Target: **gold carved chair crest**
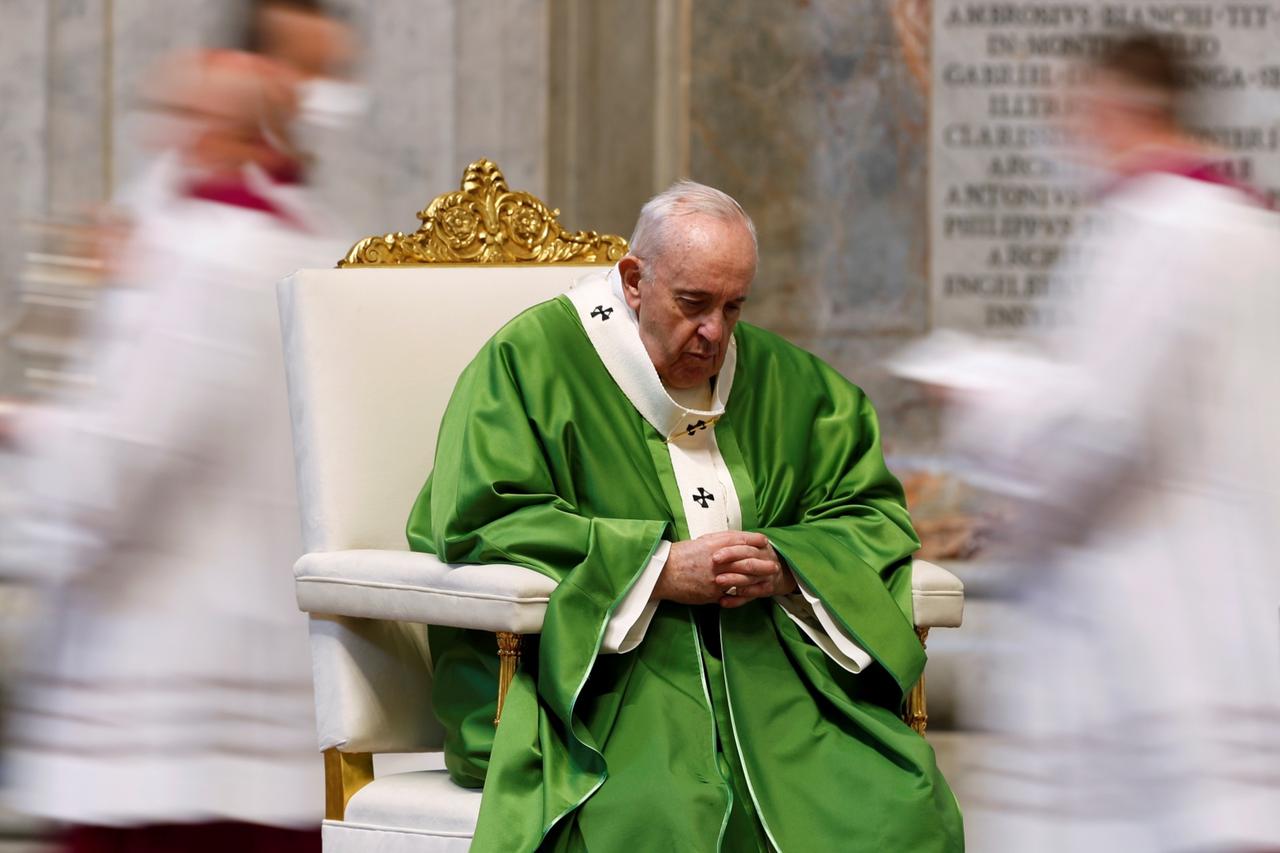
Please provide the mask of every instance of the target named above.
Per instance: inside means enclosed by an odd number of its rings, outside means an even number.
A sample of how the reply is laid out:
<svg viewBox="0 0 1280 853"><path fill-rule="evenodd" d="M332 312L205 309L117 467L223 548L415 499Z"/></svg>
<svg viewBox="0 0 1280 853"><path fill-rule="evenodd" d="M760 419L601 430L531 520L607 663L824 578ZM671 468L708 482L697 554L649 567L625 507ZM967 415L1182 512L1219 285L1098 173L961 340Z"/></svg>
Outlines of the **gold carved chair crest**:
<svg viewBox="0 0 1280 853"><path fill-rule="evenodd" d="M622 258L628 247L624 237L588 231L568 232L558 221L559 212L528 192L510 190L503 174L495 163L483 158L468 165L458 190L438 196L417 215L422 225L412 233L397 232L363 238L352 247L337 266L480 263L497 264L534 263L612 264Z"/></svg>

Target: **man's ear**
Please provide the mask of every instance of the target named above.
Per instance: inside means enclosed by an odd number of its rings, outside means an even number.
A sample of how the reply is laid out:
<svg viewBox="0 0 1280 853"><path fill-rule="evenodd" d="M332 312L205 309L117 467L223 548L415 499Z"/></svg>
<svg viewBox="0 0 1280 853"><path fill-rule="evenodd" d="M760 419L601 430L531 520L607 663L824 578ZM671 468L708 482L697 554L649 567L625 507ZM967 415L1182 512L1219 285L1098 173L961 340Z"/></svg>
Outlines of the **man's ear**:
<svg viewBox="0 0 1280 853"><path fill-rule="evenodd" d="M633 311L638 312L641 303L640 286L642 276L641 261L637 258L629 254L618 262L618 268L622 283L623 294L629 308Z"/></svg>

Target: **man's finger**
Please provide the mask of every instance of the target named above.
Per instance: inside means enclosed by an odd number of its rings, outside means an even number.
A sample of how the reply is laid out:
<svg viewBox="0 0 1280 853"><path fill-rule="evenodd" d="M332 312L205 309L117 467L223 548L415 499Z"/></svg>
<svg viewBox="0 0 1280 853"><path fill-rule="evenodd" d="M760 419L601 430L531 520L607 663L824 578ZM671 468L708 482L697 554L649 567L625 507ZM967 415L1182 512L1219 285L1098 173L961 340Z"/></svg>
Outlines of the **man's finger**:
<svg viewBox="0 0 1280 853"><path fill-rule="evenodd" d="M765 548L768 544L768 539L764 534L744 531L724 531L706 534L697 539L721 548L722 547L736 545L747 545L759 548Z"/></svg>
<svg viewBox="0 0 1280 853"><path fill-rule="evenodd" d="M773 587L772 579L742 586L739 586L736 595L737 597L754 598L764 597L772 595Z"/></svg>
<svg viewBox="0 0 1280 853"><path fill-rule="evenodd" d="M726 564L746 559L761 558L767 553L762 549L750 545L741 544L719 548L710 555L714 564Z"/></svg>
<svg viewBox="0 0 1280 853"><path fill-rule="evenodd" d="M706 543L714 548L731 545L740 543L740 531L727 530L704 534L692 541Z"/></svg>
<svg viewBox="0 0 1280 853"><path fill-rule="evenodd" d="M749 582L755 583L769 577L775 577L781 573L780 565L772 561L757 559L747 559L716 567L717 574L717 583L719 575L732 574L753 576Z"/></svg>
<svg viewBox="0 0 1280 853"><path fill-rule="evenodd" d="M722 591L729 588L735 587L743 587L757 583L760 579L756 576L741 574L731 573L719 575L715 579L715 583Z"/></svg>
<svg viewBox="0 0 1280 853"><path fill-rule="evenodd" d="M744 586L740 586L734 596L725 596L720 599L721 606L728 608L738 607L750 600L771 595L773 586L771 582L767 581Z"/></svg>

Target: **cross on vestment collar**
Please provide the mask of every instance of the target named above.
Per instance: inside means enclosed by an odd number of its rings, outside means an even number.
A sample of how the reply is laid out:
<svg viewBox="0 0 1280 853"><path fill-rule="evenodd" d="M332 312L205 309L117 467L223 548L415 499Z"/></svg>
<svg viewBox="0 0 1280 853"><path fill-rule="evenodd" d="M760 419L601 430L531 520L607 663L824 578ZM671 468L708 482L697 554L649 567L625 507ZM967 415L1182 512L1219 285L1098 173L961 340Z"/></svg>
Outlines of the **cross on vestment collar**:
<svg viewBox="0 0 1280 853"><path fill-rule="evenodd" d="M724 361L714 383L702 389L695 400L663 385L642 342L636 316L627 309L620 275L616 267L605 274L593 272L579 280L565 295L583 321L583 329L604 366L638 413L668 442L678 439L693 440L697 435L687 433L690 426L710 436L728 401L736 363L737 349L734 339L729 339ZM699 418L705 423L705 431L697 428ZM686 491L684 500L690 500Z"/></svg>
<svg viewBox="0 0 1280 853"><path fill-rule="evenodd" d="M696 423L691 424L686 427L687 434L692 437L696 431L705 430L708 425L704 420L699 419Z"/></svg>
<svg viewBox="0 0 1280 853"><path fill-rule="evenodd" d="M700 504L701 507L705 509L709 506L709 502L714 501L714 495L706 491L703 487L699 487L697 492L691 496L694 501Z"/></svg>

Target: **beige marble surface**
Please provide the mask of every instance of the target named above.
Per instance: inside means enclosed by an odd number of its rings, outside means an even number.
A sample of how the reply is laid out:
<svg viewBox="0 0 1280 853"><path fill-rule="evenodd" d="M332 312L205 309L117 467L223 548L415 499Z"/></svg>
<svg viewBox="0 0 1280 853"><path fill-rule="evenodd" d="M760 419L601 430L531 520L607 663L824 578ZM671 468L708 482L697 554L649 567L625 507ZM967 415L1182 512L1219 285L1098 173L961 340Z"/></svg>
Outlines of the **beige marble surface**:
<svg viewBox="0 0 1280 853"><path fill-rule="evenodd" d="M50 170L48 184L48 208L56 214L78 210L101 201L106 197L109 175L104 135L107 131L107 62L109 57L103 37L107 5L101 0L48 0L49 28L47 67L47 157L57 167Z"/></svg>
<svg viewBox="0 0 1280 853"><path fill-rule="evenodd" d="M924 330L927 320L924 212L925 102L906 66L886 3L819 0L802 4L780 4L764 0L710 0L696 4L694 18L693 173L734 193L752 212L761 228L763 262L757 311L773 328L810 337L861 334L911 334Z"/></svg>
<svg viewBox="0 0 1280 853"><path fill-rule="evenodd" d="M458 0L344 0L343 7L364 45L356 76L364 85L368 111L354 126L314 137L318 150L317 188L342 224L356 237L393 230L411 230L418 225L413 215L439 193L455 189L467 163L485 156L499 163L513 188L545 193L547 129L547 0L504 0L500 3L468 4Z"/></svg>
<svg viewBox="0 0 1280 853"><path fill-rule="evenodd" d="M551 66L550 71L551 117L548 152L550 163L549 202L562 209L568 227L629 235L640 206L660 188L657 174L659 111L657 59L661 42L674 40L676 34L659 30L660 0L640 3L629 0L552 0Z"/></svg>
<svg viewBox="0 0 1280 853"><path fill-rule="evenodd" d="M0 328L16 309L15 295L4 284L14 281L21 268L24 241L18 227L22 220L45 214L47 202L47 119L45 109L47 86L43 59L48 37L48 18L44 0L0 0L0 95ZM0 355L0 388L13 384L16 368Z"/></svg>
<svg viewBox="0 0 1280 853"><path fill-rule="evenodd" d="M14 216L37 214L44 211L48 175L46 142L48 129L46 112L47 84L44 62L49 32L47 7L43 0L3 0L0 33L0 210L6 218L5 232L9 232Z"/></svg>
<svg viewBox="0 0 1280 853"><path fill-rule="evenodd" d="M889 378L877 364L886 354L927 329L926 230L926 103L895 29L889 3L872 0L817 0L781 4L768 0L699 0L694 7L692 103L692 176L734 194L755 218L760 233L761 265L748 317L815 351L868 391L880 410L890 448L914 453L933 444L937 419L914 390Z"/></svg>
<svg viewBox="0 0 1280 853"><path fill-rule="evenodd" d="M455 28L457 3L452 0L351 0L345 6L363 46L356 77L366 86L367 112L350 127L329 133L318 153L318 187L343 224L356 237L393 230L411 230L418 225L414 217L435 192L454 186L462 169L454 170L456 125L454 101L456 82Z"/></svg>
<svg viewBox="0 0 1280 853"><path fill-rule="evenodd" d="M413 214L436 194L454 188L465 163L483 155L499 161L514 188L532 190L565 209L566 225L628 233L639 204L658 187L658 159L686 150L688 175L728 190L743 202L760 226L763 261L750 317L818 352L871 392L887 422L890 445L912 452L931 445L937 421L912 390L889 379L876 365L884 355L928 328L925 228L925 103L893 15L904 5L876 0L702 0L689 4L635 3L618 0L504 0L481 4L452 0L334 0L365 46L357 73L367 86L366 113L353 128L312 133L318 161L314 184L345 233L358 236L417 226ZM8 215L74 208L126 183L148 159L138 140L138 83L171 50L236 42L244 30L237 4L205 0L3 0L0 159L9 178L0 189L0 206ZM687 71L688 100L656 97L661 80L683 79ZM692 46L687 60L662 47L678 41ZM686 141L659 138L666 128L679 128Z"/></svg>
<svg viewBox="0 0 1280 853"><path fill-rule="evenodd" d="M485 155L502 164L513 185L543 193L546 187L548 24L547 0L504 0L500 3L468 4L460 0L336 0L330 5L352 23L364 48L356 72L366 87L367 110L355 128L314 133L321 164L316 174L320 191L352 233L414 227L413 214L436 194L454 187L466 163ZM101 200L129 183L148 163L152 153L140 143L147 121L139 90L158 62L176 50L242 44L246 33L242 4L206 0L2 0L0 18L3 22L0 93L5 109L0 124L0 160L9 179L0 199L5 210L64 211Z"/></svg>
<svg viewBox="0 0 1280 853"><path fill-rule="evenodd" d="M456 170L458 175L466 164L484 156L500 164L513 188L521 188L544 196L547 189L547 158L549 36L547 0L508 0L502 3L473 3L460 5L455 30L455 64L457 77L454 96L456 122Z"/></svg>

